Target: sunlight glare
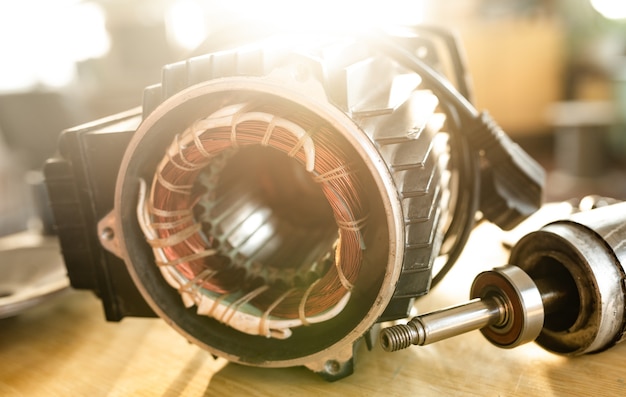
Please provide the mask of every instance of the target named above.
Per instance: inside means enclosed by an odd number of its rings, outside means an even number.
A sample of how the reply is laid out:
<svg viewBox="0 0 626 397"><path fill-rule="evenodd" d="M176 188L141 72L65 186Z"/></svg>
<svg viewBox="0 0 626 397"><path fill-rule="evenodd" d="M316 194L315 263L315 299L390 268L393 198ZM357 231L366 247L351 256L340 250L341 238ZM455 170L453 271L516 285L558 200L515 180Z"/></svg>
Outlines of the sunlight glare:
<svg viewBox="0 0 626 397"><path fill-rule="evenodd" d="M626 19L626 2L619 0L591 0L591 3L594 9L606 18L611 20Z"/></svg>

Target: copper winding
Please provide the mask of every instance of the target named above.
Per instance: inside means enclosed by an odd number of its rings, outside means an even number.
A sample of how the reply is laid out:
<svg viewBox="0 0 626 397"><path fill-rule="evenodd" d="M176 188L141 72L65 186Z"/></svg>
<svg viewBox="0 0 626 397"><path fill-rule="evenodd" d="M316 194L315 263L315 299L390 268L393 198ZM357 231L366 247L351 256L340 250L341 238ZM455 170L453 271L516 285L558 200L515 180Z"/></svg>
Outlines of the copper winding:
<svg viewBox="0 0 626 397"><path fill-rule="evenodd" d="M276 114L268 105L252 110L252 106L244 105L232 117L232 125L208 128L212 116L194 122L181 136L177 135L157 168L147 204L151 225L157 237L148 241L153 247L160 249L168 261L157 261L159 265L173 266L188 281L182 289L189 291L200 288L221 295L214 305L232 293L242 294L223 314L221 320L227 323L241 304L250 304L263 312L259 327L266 328L266 320L270 315L282 318L299 318L306 326L307 318L326 311L338 303L353 286L359 273L364 246L363 231L367 217L366 203L362 202L364 188L345 150L338 141L334 129L303 111L295 111L287 118L273 116L266 121L254 116ZM246 268L233 262L221 250L220 243L211 232L203 232L200 225L201 217L193 216L193 210L205 194L196 182L206 168L219 161L225 162L233 152L252 145L268 146L294 158L311 173L312 178L319 186L332 209L338 230L338 238L329 257L331 263L320 276L302 285L287 285L280 283L264 286L267 281L251 277ZM295 125L307 133L296 136L293 130L280 125Z"/></svg>

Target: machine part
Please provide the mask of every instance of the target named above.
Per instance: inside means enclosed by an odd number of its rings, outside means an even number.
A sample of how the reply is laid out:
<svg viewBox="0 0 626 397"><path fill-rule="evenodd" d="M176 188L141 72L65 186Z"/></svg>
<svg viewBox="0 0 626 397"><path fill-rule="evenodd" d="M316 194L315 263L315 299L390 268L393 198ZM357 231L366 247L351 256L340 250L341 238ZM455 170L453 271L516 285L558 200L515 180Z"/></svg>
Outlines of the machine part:
<svg viewBox="0 0 626 397"><path fill-rule="evenodd" d="M361 179L334 140L327 126L312 124L306 128L270 113L246 111L250 104L237 104L226 107L197 123L174 140L158 168L147 203L140 204L140 223L162 270L167 272L171 285L181 290L183 298L198 305L198 314L207 315L246 333L282 338L290 336L289 327L316 323L336 316L346 304L359 271L365 246L362 230L367 224L369 214L361 201L365 197ZM310 177L294 163L293 176L277 168L290 165L264 148L271 148L299 160ZM192 198L186 212L181 212L186 198L191 196L192 183L197 177L206 191L198 199ZM298 182L286 189L273 179L279 176ZM246 166L255 168L249 181L240 173ZM282 208L272 208L265 200L276 200ZM194 209L200 209L199 222L194 220ZM228 261L228 269L224 270L224 261ZM183 283L172 281L184 277ZM255 185L256 177L263 182ZM235 161L238 168L229 167ZM198 176L202 169L209 170Z"/></svg>
<svg viewBox="0 0 626 397"><path fill-rule="evenodd" d="M396 325L382 330L380 336L383 348L387 351L395 351L413 344L423 345L477 329L491 342L500 347L512 347L533 340L546 349L557 353L575 355L602 351L623 340L626 329L626 277L623 264L626 257L626 203L622 202L577 213L568 220L556 221L522 238L513 248L510 259L516 266L509 266L482 273L474 280L471 296L478 299L466 304L416 317L407 324Z"/></svg>
<svg viewBox="0 0 626 397"><path fill-rule="evenodd" d="M145 118L128 146L118 174L115 199L115 235L134 282L156 313L172 322L183 335L217 355L242 363L267 366L307 365L318 369L320 361L345 363L354 343L380 318L393 297L411 298L428 290L430 270L453 211L449 206L456 191L450 178L447 134L439 133L443 120L436 111L436 97L427 90L414 91L419 78L378 57L369 62L389 72L390 85L399 79L410 88L394 112L374 107L380 99L358 113L362 124L372 135L371 139L348 116L330 103L313 74L301 77L305 66L274 68L268 77L225 77L200 83L169 97ZM319 267L320 274L299 284L287 277L257 276L253 263L261 263L260 270L278 268L297 274L302 261L310 257L323 259L330 253L330 260ZM135 223L141 180L150 181L147 205L148 221ZM209 166L219 175L213 191L207 190L198 173ZM208 206L200 216L193 210L214 193L209 205L226 206L214 215ZM412 177L426 169L431 186L415 185ZM324 236L312 245L291 238L304 234ZM191 315L186 306L193 301L201 315ZM300 199L282 200L281 193L290 191ZM403 267L409 269L403 284L399 281ZM223 222L203 217L225 216ZM179 164L190 170L179 173ZM233 151L222 159L222 151ZM308 221L306 214L318 214ZM151 225L145 234L141 226ZM323 364L323 370L337 366ZM321 323L314 317L323 314Z"/></svg>
<svg viewBox="0 0 626 397"><path fill-rule="evenodd" d="M626 203L618 203L575 214L567 221L554 222L520 240L512 251L510 261L520 267L534 279L552 277L561 288L576 291L568 295L567 304L563 304L557 315L547 317L541 333L537 339L537 343L548 350L564 354L580 354L597 352L610 347L623 339L626 322L625 306L626 290L624 265L626 258Z"/></svg>
<svg viewBox="0 0 626 397"><path fill-rule="evenodd" d="M384 329L381 333L381 345L385 351L394 351L405 348L411 344L424 345L432 343L474 330L480 329L488 340L500 347L511 348L533 340L538 336L543 325L544 315L543 297L530 277L516 266L506 266L479 274L471 287L471 296L473 300L467 303L416 317L409 322Z"/></svg>
<svg viewBox="0 0 626 397"><path fill-rule="evenodd" d="M505 228L533 212L540 204L544 172L483 113L482 117L444 77L441 46L453 55L456 82L465 96L470 94L452 37L436 30L415 28L398 36L317 38L307 45L273 37L164 66L162 83L145 89L143 108L67 131L60 140L62 157L47 163L46 178L72 286L97 290L110 321L131 315L159 315L190 341L233 362L266 367L305 366L333 381L351 372L354 345L364 338L367 342L380 321L406 318L415 298L423 294L452 266L471 231L484 194L497 195L505 204L489 214ZM484 189L481 184L497 185L512 180L524 187ZM89 234L98 224L98 235Z"/></svg>

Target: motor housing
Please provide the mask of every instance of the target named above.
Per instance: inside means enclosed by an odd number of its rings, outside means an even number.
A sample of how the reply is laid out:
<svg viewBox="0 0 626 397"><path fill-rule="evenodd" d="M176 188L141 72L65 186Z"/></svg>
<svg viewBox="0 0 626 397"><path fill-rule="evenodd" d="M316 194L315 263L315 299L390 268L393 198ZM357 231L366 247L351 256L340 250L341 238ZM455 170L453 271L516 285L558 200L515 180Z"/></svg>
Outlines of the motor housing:
<svg viewBox="0 0 626 397"><path fill-rule="evenodd" d="M407 317L415 298L428 292L434 275L446 273L434 268L437 260L451 264L464 244L478 209L507 228L539 208L543 173L490 119L467 112L467 100L444 79L445 55L460 60L448 34L427 28L379 41L356 37L317 37L308 45L275 37L196 57L164 67L162 83L146 88L143 107L63 132L60 157L47 162L45 173L71 285L98 292L109 320L117 321L125 316L161 316L186 338L214 354L242 364L272 367L303 365L333 381L352 372L353 347L359 340L368 340L379 322ZM396 52L408 50L424 68L418 69ZM453 74L462 92L467 89L461 78Z"/></svg>

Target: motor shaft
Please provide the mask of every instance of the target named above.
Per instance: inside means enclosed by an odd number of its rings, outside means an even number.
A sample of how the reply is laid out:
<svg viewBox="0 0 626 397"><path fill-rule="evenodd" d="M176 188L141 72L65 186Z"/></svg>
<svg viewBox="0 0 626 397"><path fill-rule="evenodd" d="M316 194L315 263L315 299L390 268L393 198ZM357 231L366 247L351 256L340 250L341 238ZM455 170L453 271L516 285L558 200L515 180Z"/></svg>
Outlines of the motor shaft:
<svg viewBox="0 0 626 397"><path fill-rule="evenodd" d="M412 345L425 345L478 329L488 331L490 340L503 347L513 347L538 337L543 322L544 312L540 291L530 277L520 269L514 266L506 266L479 274L472 287L472 295L475 299L467 303L415 317L406 324L392 326L381 331L381 345L385 351L396 351Z"/></svg>
<svg viewBox="0 0 626 397"><path fill-rule="evenodd" d="M619 203L574 215L571 219L551 223L521 239L512 250L510 261L518 266L509 265L478 274L471 288L471 302L415 317L406 324L396 325L382 330L380 336L383 350L394 351L413 345L424 345L474 330L479 329L488 340L499 347L510 348L534 340L547 350L565 354L583 354L604 350L626 338L626 270L623 265L626 261L626 203Z"/></svg>
<svg viewBox="0 0 626 397"><path fill-rule="evenodd" d="M415 317L406 324L402 324L384 329L381 335L381 343L384 350L389 351L394 351L409 347L411 344L418 345L426 345L432 343L491 325L495 325L503 323L506 317L506 307L503 301L494 297L483 299L476 299L466 303Z"/></svg>

